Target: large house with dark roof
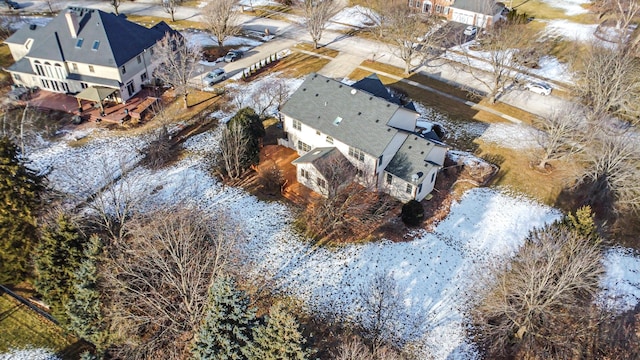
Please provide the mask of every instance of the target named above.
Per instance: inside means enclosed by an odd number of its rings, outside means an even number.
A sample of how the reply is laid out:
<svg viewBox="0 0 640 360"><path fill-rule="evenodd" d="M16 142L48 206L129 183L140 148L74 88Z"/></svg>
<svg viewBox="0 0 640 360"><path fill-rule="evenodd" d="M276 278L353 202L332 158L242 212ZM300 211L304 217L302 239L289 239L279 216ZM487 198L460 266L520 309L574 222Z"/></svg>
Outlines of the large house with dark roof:
<svg viewBox="0 0 640 360"><path fill-rule="evenodd" d="M149 80L157 64L154 60L154 45L168 33L175 33L166 23L162 22L151 28L144 27L129 21L123 16L83 7L68 7L44 26L29 25L22 28L5 40L15 61L7 70L11 75L15 84L30 87L36 87L54 92L75 94L89 87L104 87L114 89L115 100L125 101L141 90L143 84Z"/></svg>
<svg viewBox="0 0 640 360"><path fill-rule="evenodd" d="M396 98L392 96L374 75L350 86L317 74L310 74L281 109L286 137L281 143L298 151L300 157L293 162L297 168L297 178L299 182L323 195L327 195L328 174L324 173L327 163L341 159L349 163L357 182L383 191L402 201L424 199L433 189L438 171L443 165L448 147L441 142L424 134L416 124L419 115L411 105L404 105Z"/></svg>

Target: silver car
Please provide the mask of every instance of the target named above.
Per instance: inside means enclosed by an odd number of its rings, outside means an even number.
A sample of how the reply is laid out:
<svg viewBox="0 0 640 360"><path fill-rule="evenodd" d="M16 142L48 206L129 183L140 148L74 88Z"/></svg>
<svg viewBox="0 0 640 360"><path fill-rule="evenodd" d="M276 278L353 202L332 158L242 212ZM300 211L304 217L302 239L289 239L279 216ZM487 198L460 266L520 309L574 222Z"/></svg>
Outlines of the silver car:
<svg viewBox="0 0 640 360"><path fill-rule="evenodd" d="M211 71L204 77L202 81L205 86L210 86L226 79L226 74L224 70L225 69L218 68L212 71Z"/></svg>

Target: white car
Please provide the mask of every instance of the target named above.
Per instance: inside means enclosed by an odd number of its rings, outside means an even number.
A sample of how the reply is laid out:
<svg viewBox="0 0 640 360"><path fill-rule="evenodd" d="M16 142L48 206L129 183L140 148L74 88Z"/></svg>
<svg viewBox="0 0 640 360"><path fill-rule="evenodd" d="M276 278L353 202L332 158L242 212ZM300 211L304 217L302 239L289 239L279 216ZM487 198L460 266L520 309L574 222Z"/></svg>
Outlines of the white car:
<svg viewBox="0 0 640 360"><path fill-rule="evenodd" d="M464 35L468 36L472 36L476 34L477 32L477 27L473 26L467 26L463 32Z"/></svg>
<svg viewBox="0 0 640 360"><path fill-rule="evenodd" d="M226 74L224 70L225 69L218 68L210 72L204 77L202 81L205 86L210 86L225 79L226 79Z"/></svg>
<svg viewBox="0 0 640 360"><path fill-rule="evenodd" d="M545 83L535 82L530 82L525 85L525 89L526 89L532 92L542 95L550 95L552 90L551 86Z"/></svg>

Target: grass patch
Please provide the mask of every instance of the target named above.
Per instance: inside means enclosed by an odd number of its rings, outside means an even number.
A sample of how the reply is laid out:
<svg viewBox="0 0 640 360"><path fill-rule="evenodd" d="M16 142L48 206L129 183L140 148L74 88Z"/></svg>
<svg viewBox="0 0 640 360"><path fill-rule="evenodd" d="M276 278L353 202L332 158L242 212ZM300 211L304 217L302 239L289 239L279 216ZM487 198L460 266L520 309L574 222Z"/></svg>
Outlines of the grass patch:
<svg viewBox="0 0 640 360"><path fill-rule="evenodd" d="M151 27L163 21L164 21L168 24L173 28L177 30L192 29L200 29L204 31L205 27L204 23L194 21L177 19L175 22L172 22L168 19L160 17L144 15L140 15L128 14L127 19L131 21L146 27Z"/></svg>
<svg viewBox="0 0 640 360"><path fill-rule="evenodd" d="M290 22L290 20L284 16L281 15L281 13L290 13L291 9L290 7L283 5L266 5L264 6L254 6L252 10L250 6L244 6L244 12L242 13L249 15L257 17L274 19L275 20L280 20Z"/></svg>
<svg viewBox="0 0 640 360"><path fill-rule="evenodd" d="M294 46L294 49L298 49L315 53L321 55L330 57L335 58L339 53L339 51L331 49L325 47L321 47L317 49L314 48L312 43L308 43L304 42L303 43L299 43Z"/></svg>
<svg viewBox="0 0 640 360"><path fill-rule="evenodd" d="M515 4L514 6L519 13L525 13L529 16L533 16L538 19L552 20L555 19L564 19L579 23L591 24L596 22L596 17L594 14L588 13L570 16L566 14L564 9L554 7L540 0L535 0L523 1L525 0L517 2L520 4Z"/></svg>
<svg viewBox="0 0 640 360"><path fill-rule="evenodd" d="M501 102L497 102L493 104L489 103L486 99L484 99L478 103L489 108L493 109L502 113L513 117L522 121L527 124L533 124L539 117L536 115L521 109Z"/></svg>
<svg viewBox="0 0 640 360"><path fill-rule="evenodd" d="M0 67L7 67L13 64L14 60L10 52L8 45L4 44L0 44ZM0 83L4 83L10 81L10 74L4 71L0 71Z"/></svg>
<svg viewBox="0 0 640 360"><path fill-rule="evenodd" d="M479 139L474 140L480 147L476 150L476 155L499 166L500 170L492 182L492 186L504 186L521 193L527 194L544 203L549 205L554 206L558 197L565 186L567 178L571 175L560 166L550 173L543 173L533 168L531 164L534 159L528 150L517 150L501 147L492 143L486 143Z"/></svg>
<svg viewBox="0 0 640 360"><path fill-rule="evenodd" d="M297 78L305 76L312 72L317 72L330 62L330 60L307 54L298 52L293 52L293 53L280 60L272 67L264 73L266 74L270 72L281 72L284 77Z"/></svg>
<svg viewBox="0 0 640 360"><path fill-rule="evenodd" d="M24 305L18 302L7 294L3 293L0 297L0 353L6 352L10 349L39 348L47 348L59 354L65 359L75 359L79 358L79 354L86 349L75 337L65 334L63 329L45 319Z"/></svg>

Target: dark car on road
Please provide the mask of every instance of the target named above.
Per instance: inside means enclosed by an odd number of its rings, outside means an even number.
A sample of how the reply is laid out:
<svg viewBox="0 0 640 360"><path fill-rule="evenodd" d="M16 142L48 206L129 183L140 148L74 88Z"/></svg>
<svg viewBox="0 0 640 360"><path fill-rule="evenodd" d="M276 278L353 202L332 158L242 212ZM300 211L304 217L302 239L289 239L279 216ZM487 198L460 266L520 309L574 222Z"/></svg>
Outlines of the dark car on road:
<svg viewBox="0 0 640 360"><path fill-rule="evenodd" d="M232 62L242 57L243 53L242 51L238 50L231 50L225 55L224 60L226 62Z"/></svg>

